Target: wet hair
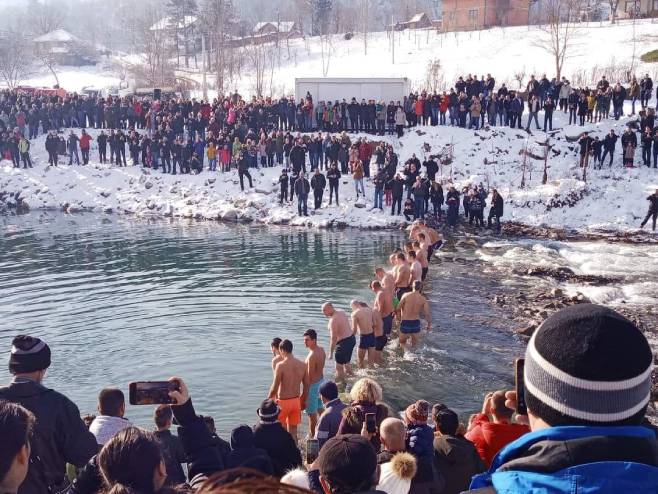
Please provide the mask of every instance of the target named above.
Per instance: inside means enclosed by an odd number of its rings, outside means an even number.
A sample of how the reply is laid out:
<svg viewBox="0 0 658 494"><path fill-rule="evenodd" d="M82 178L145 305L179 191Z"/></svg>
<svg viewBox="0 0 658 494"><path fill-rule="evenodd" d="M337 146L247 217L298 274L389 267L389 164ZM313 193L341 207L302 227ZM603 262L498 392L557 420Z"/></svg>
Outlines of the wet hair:
<svg viewBox="0 0 658 494"><path fill-rule="evenodd" d="M406 260L406 257L404 253L401 252L397 254L397 258L400 260Z"/></svg>
<svg viewBox="0 0 658 494"><path fill-rule="evenodd" d="M376 290L381 289L381 283L378 281L374 281L371 283L371 287Z"/></svg>
<svg viewBox="0 0 658 494"><path fill-rule="evenodd" d="M166 426L172 422L173 416L173 411L170 405L160 405L155 409L154 416L154 421L157 427L162 428Z"/></svg>
<svg viewBox="0 0 658 494"><path fill-rule="evenodd" d="M139 491L154 492L154 472L163 459L159 443L155 436L151 433L135 427L129 427L119 432L107 442L98 455L98 465L103 478L107 486L106 494L132 494Z"/></svg>
<svg viewBox="0 0 658 494"><path fill-rule="evenodd" d="M278 337L276 337L272 339L271 343L271 347L279 349L278 348L279 346L282 341L282 339Z"/></svg>
<svg viewBox="0 0 658 494"><path fill-rule="evenodd" d="M32 413L20 405L13 403L4 401L0 401L0 437L2 437L2 446L0 449L0 483L10 470L15 457L24 446L29 443L32 435L35 422L35 418Z"/></svg>
<svg viewBox="0 0 658 494"><path fill-rule="evenodd" d="M293 349L293 345L292 342L286 339L287 340L283 340L279 346L279 349L287 353L292 353Z"/></svg>
<svg viewBox="0 0 658 494"><path fill-rule="evenodd" d="M303 336L307 336L311 339L315 341L317 340L317 332L313 329L309 329L304 332Z"/></svg>
<svg viewBox="0 0 658 494"><path fill-rule="evenodd" d="M216 433L216 428L214 418L211 416L201 416L208 430L212 433Z"/></svg>
<svg viewBox="0 0 658 494"><path fill-rule="evenodd" d="M96 416L92 414L84 414L86 415L82 415L81 418L88 430L91 425L91 423L95 420Z"/></svg>
<svg viewBox="0 0 658 494"><path fill-rule="evenodd" d="M418 241L414 241L413 244L414 247L420 247L420 242Z"/></svg>
<svg viewBox="0 0 658 494"><path fill-rule="evenodd" d="M100 391L98 399L99 414L107 416L118 417L121 411L121 408L125 406L125 398L123 392L117 388L106 388Z"/></svg>
<svg viewBox="0 0 658 494"><path fill-rule="evenodd" d="M351 389L349 394L354 401L362 403L370 403L374 404L377 402L382 400L382 388L377 382L369 378L362 378L357 381Z"/></svg>
<svg viewBox="0 0 658 494"><path fill-rule="evenodd" d="M408 252L409 257L410 257L415 259L416 257L416 252L412 250Z"/></svg>

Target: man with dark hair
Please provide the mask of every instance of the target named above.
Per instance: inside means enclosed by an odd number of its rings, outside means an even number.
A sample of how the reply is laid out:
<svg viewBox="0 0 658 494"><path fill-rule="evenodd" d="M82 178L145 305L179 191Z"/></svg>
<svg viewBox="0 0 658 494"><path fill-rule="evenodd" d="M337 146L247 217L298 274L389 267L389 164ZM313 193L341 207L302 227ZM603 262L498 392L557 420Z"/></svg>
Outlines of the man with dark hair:
<svg viewBox="0 0 658 494"><path fill-rule="evenodd" d="M369 440L360 435L352 434L340 435L328 440L320 452L318 462L320 477L320 482L326 494L349 494L381 492L373 490L378 483L379 472L376 453Z"/></svg>
<svg viewBox="0 0 658 494"><path fill-rule="evenodd" d="M297 428L301 421L301 410L305 408L309 390L309 377L306 364L297 359L292 355L293 347L292 342L284 339L279 346L282 359L276 366L274 370L274 377L268 397L276 400L281 410L279 419L296 441L297 437ZM300 386L302 390L300 397Z"/></svg>
<svg viewBox="0 0 658 494"><path fill-rule="evenodd" d="M339 394L337 385L332 381L326 381L319 387L319 393L324 406L324 411L320 417L315 436L318 440L320 449L325 444L327 440L333 437L337 434L342 418L342 412L348 406L339 399Z"/></svg>
<svg viewBox="0 0 658 494"><path fill-rule="evenodd" d="M166 468L167 476L165 483L167 485L177 485L186 482L185 474L181 465L187 461L181 440L176 436L172 434L170 430L172 426L173 418L173 411L170 405L160 405L155 409L154 416L154 420L156 427L154 434L161 444L161 448Z"/></svg>
<svg viewBox="0 0 658 494"><path fill-rule="evenodd" d="M273 372L278 363L282 360L279 350L279 346L281 343L282 339L278 337L274 337L271 342L271 351L273 355L272 361L271 363Z"/></svg>
<svg viewBox="0 0 658 494"><path fill-rule="evenodd" d="M535 492L569 493L575 492L655 494L658 483L658 450L655 431L642 426L651 396L653 361L652 349L642 331L632 322L609 308L590 304L580 304L563 309L547 318L532 336L525 353L524 388L528 414L521 418L529 423L532 432L511 443L496 456L488 472L474 478L471 484L472 493L491 494L502 490L509 494ZM515 392L507 392L506 397L509 408L516 408L517 397Z"/></svg>
<svg viewBox="0 0 658 494"><path fill-rule="evenodd" d="M230 444L219 436L216 428L214 418L211 416L202 416L204 422L211 435L211 439L216 450L219 456L224 464L227 456L231 449Z"/></svg>
<svg viewBox="0 0 658 494"><path fill-rule="evenodd" d="M305 347L309 349L309 353L305 361L309 383L309 388L308 397L305 410L309 417L309 436L314 438L317 424L318 414L322 412L323 404L320 398L319 389L324 380L324 369L326 358L326 354L323 348L318 345L317 340L317 334L315 330L309 329L303 333Z"/></svg>
<svg viewBox="0 0 658 494"><path fill-rule="evenodd" d="M0 492L8 494L16 494L27 475L30 462L31 450L30 444L35 422L35 418L32 413L20 405L0 400L0 438L2 438L2 447L0 447Z"/></svg>
<svg viewBox="0 0 658 494"><path fill-rule="evenodd" d="M486 470L486 468L473 444L462 436L457 434L459 427L459 418L455 412L447 408L435 408L433 410L433 419L435 426L434 453L434 463L437 471L441 472L445 480L445 486L441 494L458 494L468 489L472 477Z"/></svg>
<svg viewBox="0 0 658 494"><path fill-rule="evenodd" d="M47 344L38 338L22 335L13 338L9 362L9 371L14 376L12 381L8 386L0 388L0 399L19 404L34 414L36 421L31 448L30 467L26 479L19 490L20 494L26 494L63 491L67 486L66 462L81 468L99 450L94 437L88 430L81 418L77 406L67 398L56 391L46 388L41 384L51 361L51 351Z"/></svg>
<svg viewBox="0 0 658 494"><path fill-rule="evenodd" d="M100 391L98 399L98 405L97 409L99 414L93 421L90 426L89 430L96 438L98 444L103 445L112 438L115 434L132 425L128 420L124 418L125 410L125 400L123 392L116 388L106 388Z"/></svg>
<svg viewBox="0 0 658 494"><path fill-rule="evenodd" d="M650 219L652 219L652 228L654 232L656 229L656 224L658 216L658 189L651 195L646 198L649 202L649 207L648 212L641 224L641 229L645 226Z"/></svg>
<svg viewBox="0 0 658 494"><path fill-rule="evenodd" d="M469 425L469 430L465 437L474 444L483 462L489 467L497 453L506 445L530 431L527 425L513 423L513 411L505 405L505 394L502 390L487 394L484 400L482 412L476 415Z"/></svg>

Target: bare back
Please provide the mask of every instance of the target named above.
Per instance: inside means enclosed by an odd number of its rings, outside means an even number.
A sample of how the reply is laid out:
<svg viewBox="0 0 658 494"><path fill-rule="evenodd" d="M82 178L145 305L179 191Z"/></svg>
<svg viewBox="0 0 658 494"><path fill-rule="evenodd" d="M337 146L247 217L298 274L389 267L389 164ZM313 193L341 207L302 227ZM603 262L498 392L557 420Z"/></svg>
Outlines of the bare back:
<svg viewBox="0 0 658 494"><path fill-rule="evenodd" d="M426 318L429 312L427 302L424 296L417 292L412 292L404 295L401 300L398 309L401 314L401 320L419 320L421 311Z"/></svg>
<svg viewBox="0 0 658 494"><path fill-rule="evenodd" d="M379 337L384 334L383 329L383 323L382 316L379 310L373 308L372 313L372 318L373 330L375 337Z"/></svg>
<svg viewBox="0 0 658 494"><path fill-rule="evenodd" d="M301 361L291 355L276 365L275 373L275 385L278 380L278 389L275 390L277 399L289 399L301 396L301 387L307 372L307 367L306 363Z"/></svg>
<svg viewBox="0 0 658 494"><path fill-rule="evenodd" d="M372 309L367 307L363 307L352 313L352 319L353 327L358 331L360 335L367 335L373 333L373 320Z"/></svg>
<svg viewBox="0 0 658 494"><path fill-rule="evenodd" d="M349 319L346 313L340 310L335 310L328 323L328 327L332 341L337 342L346 338L354 334L351 328Z"/></svg>
<svg viewBox="0 0 658 494"><path fill-rule="evenodd" d="M308 378L310 383L315 383L323 378L323 372L326 359L326 354L323 348L318 346L312 350L310 350L306 360Z"/></svg>
<svg viewBox="0 0 658 494"><path fill-rule="evenodd" d="M397 266L397 274L395 282L397 288L406 288L409 286L409 282L411 274L410 269L406 262Z"/></svg>
<svg viewBox="0 0 658 494"><path fill-rule="evenodd" d="M379 313L384 317L392 313L394 309L393 306L393 293L394 292L382 289L377 292L373 306L379 311Z"/></svg>

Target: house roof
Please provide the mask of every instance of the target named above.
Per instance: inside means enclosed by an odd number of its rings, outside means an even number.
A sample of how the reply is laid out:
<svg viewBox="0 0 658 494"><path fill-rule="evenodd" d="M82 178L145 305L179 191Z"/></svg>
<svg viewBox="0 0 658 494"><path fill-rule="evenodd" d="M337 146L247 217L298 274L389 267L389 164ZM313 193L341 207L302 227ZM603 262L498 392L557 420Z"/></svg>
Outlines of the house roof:
<svg viewBox="0 0 658 494"><path fill-rule="evenodd" d="M177 28L182 29L186 28L196 23L199 19L195 16L184 16L182 20L179 21L177 27L175 24L175 19L169 16L165 16L154 24L148 29L151 31L158 31Z"/></svg>
<svg viewBox="0 0 658 494"><path fill-rule="evenodd" d="M424 18L422 17L427 17L427 14L425 13L418 13L412 17L409 21L410 22L419 22Z"/></svg>
<svg viewBox="0 0 658 494"><path fill-rule="evenodd" d="M55 42L64 43L70 43L80 41L77 37L66 31L62 29L57 29L34 39L35 42L40 43L51 43Z"/></svg>
<svg viewBox="0 0 658 494"><path fill-rule="evenodd" d="M296 22L288 21L279 21L281 22L273 21L267 22L259 22L254 28L254 32L258 32L268 25L270 25L276 29L278 25L279 32L288 32L292 31L295 27Z"/></svg>

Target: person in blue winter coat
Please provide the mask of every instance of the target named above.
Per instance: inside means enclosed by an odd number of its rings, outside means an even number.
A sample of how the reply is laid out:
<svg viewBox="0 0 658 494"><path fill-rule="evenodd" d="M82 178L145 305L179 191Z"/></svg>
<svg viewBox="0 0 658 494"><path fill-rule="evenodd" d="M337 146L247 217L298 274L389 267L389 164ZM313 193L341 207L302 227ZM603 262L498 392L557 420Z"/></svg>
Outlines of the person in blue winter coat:
<svg viewBox="0 0 658 494"><path fill-rule="evenodd" d="M517 419L527 420L532 431L509 444L498 453L487 472L474 477L468 494L516 493L655 494L658 488L658 445L655 430L643 426L651 393L653 362L652 350L645 336L634 323L609 308L591 304L580 304L563 309L546 319L533 335L525 352L524 379L524 399L528 414ZM517 392L507 392L508 407L517 408Z"/></svg>
<svg viewBox="0 0 658 494"><path fill-rule="evenodd" d="M417 471L412 480L410 492L420 494L442 492L445 482L440 473L435 470L433 465L434 451L434 433L431 427L426 424L431 410L430 404L424 400L419 400L406 408L404 415L404 420L406 427L406 447L408 452L415 456L417 464Z"/></svg>

